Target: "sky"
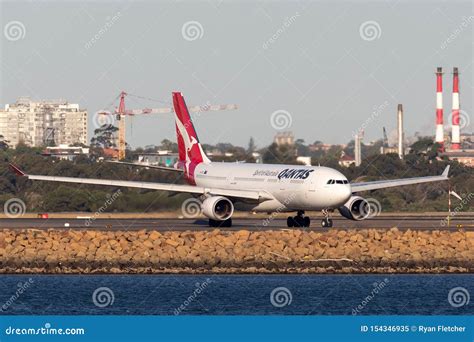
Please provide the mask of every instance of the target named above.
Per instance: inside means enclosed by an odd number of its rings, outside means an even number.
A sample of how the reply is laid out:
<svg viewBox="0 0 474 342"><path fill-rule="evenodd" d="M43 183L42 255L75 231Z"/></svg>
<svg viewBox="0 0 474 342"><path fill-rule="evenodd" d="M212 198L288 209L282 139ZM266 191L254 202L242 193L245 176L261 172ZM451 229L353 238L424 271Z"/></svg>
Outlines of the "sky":
<svg viewBox="0 0 474 342"><path fill-rule="evenodd" d="M238 110L200 113L194 121L201 142L211 144L227 142L246 147L251 135L259 148L268 145L278 131L291 131L306 142L347 143L359 129L364 129L365 142L382 138L382 127L386 127L391 139L395 138L397 104L404 104L405 135L435 135L435 69L443 66L445 124L449 129L453 66L460 69L461 123L463 132L474 132L473 105L473 6L471 1L195 1L176 1L4 1L0 3L2 34L0 41L0 104L14 103L19 96L30 96L33 100L62 98L89 110L89 138L99 122L96 111L116 107L118 94L123 90L131 94L125 101L128 109L170 106L172 91L182 91L188 105L217 104L238 104ZM128 117L127 126L127 141L133 147L157 144L164 139L176 140L173 114Z"/></svg>

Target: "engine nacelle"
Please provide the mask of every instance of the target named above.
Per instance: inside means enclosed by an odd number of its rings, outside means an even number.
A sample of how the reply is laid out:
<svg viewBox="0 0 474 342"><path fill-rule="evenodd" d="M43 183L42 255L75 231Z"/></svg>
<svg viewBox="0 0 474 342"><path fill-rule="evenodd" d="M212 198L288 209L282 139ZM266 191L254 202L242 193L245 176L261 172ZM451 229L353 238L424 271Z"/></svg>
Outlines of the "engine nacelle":
<svg viewBox="0 0 474 342"><path fill-rule="evenodd" d="M365 199L359 196L351 196L347 202L342 206L338 208L340 214L346 218L359 221L368 218L371 212L370 203Z"/></svg>
<svg viewBox="0 0 474 342"><path fill-rule="evenodd" d="M213 196L205 199L201 206L203 214L207 217L211 219L223 221L229 219L232 215L234 211L234 205L230 200L225 197L221 196Z"/></svg>

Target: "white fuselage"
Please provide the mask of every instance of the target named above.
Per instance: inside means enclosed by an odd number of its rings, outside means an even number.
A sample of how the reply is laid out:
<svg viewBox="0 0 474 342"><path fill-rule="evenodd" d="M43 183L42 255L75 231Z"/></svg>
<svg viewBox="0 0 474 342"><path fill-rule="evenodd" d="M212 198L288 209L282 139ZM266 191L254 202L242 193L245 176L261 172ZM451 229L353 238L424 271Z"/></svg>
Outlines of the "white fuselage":
<svg viewBox="0 0 474 342"><path fill-rule="evenodd" d="M311 210L334 209L343 205L350 197L352 193L350 184L345 176L337 170L325 167L317 167L298 165L258 164L236 163L225 163L213 162L208 164L204 163L197 164L194 174L196 185L204 187L217 187L222 189L257 190L271 195L275 199L262 202L253 208L254 211L297 210ZM329 180L334 180L333 184L328 184Z"/></svg>

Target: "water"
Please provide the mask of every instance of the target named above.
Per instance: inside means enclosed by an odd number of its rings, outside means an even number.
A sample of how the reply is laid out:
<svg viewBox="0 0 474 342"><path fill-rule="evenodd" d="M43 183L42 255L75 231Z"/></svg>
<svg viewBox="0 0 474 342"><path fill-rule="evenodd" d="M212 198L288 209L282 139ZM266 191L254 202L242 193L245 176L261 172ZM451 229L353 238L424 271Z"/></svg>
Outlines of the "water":
<svg viewBox="0 0 474 342"><path fill-rule="evenodd" d="M349 315L353 314L370 315L474 315L474 302L466 303L469 296L474 294L474 275L218 275L18 275L1 275L0 280L0 314L20 315L129 315L172 315L176 314L213 315ZM447 297L451 289L456 295L451 298L452 306ZM20 286L24 289L23 293L17 293Z"/></svg>

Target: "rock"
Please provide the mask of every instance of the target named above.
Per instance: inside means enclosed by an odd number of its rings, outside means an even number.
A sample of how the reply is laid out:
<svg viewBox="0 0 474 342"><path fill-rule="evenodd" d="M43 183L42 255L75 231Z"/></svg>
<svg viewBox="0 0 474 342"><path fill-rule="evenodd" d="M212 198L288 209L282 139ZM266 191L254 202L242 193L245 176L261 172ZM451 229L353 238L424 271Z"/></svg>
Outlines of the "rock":
<svg viewBox="0 0 474 342"><path fill-rule="evenodd" d="M235 233L236 237L240 240L245 240L245 241L249 238L250 234L251 233L247 230L240 230Z"/></svg>
<svg viewBox="0 0 474 342"><path fill-rule="evenodd" d="M95 239L97 235L97 232L92 230L87 230L85 233L86 236L85 237L91 240Z"/></svg>
<svg viewBox="0 0 474 342"><path fill-rule="evenodd" d="M184 246L178 246L176 249L178 256L183 259L188 255L189 248Z"/></svg>
<svg viewBox="0 0 474 342"><path fill-rule="evenodd" d="M152 231L149 235L149 239L153 241L155 241L161 238L162 236L162 234L156 231Z"/></svg>
<svg viewBox="0 0 474 342"><path fill-rule="evenodd" d="M176 247L180 245L179 242L176 241L171 239L168 239L164 242L167 244L171 246Z"/></svg>
<svg viewBox="0 0 474 342"><path fill-rule="evenodd" d="M283 231L258 231L250 233L247 229L233 232L223 230L203 231L167 232L163 233L150 230L131 231L61 230L52 230L45 231L24 229L20 230L2 229L0 233L0 270L4 273L39 272L64 273L118 273L123 272L144 273L179 272L198 273L215 271L229 273L249 272L272 273L315 273L366 272L404 273L435 272L473 272L474 256L474 233L461 231L401 231L394 229L331 230L319 232L301 230ZM356 262L349 265L331 261L316 264L310 260L326 258L333 259L350 258ZM43 268L30 267L35 264L48 265Z"/></svg>
<svg viewBox="0 0 474 342"><path fill-rule="evenodd" d="M327 240L327 244L328 243L330 247L336 247L338 244L338 240L335 238L331 237Z"/></svg>
<svg viewBox="0 0 474 342"><path fill-rule="evenodd" d="M153 248L154 245L152 241L148 240L146 240L143 242L143 246L149 248L149 249Z"/></svg>
<svg viewBox="0 0 474 342"><path fill-rule="evenodd" d="M305 257L309 252L308 248L302 247L296 247L292 250L294 250L294 253L297 259L301 259Z"/></svg>

